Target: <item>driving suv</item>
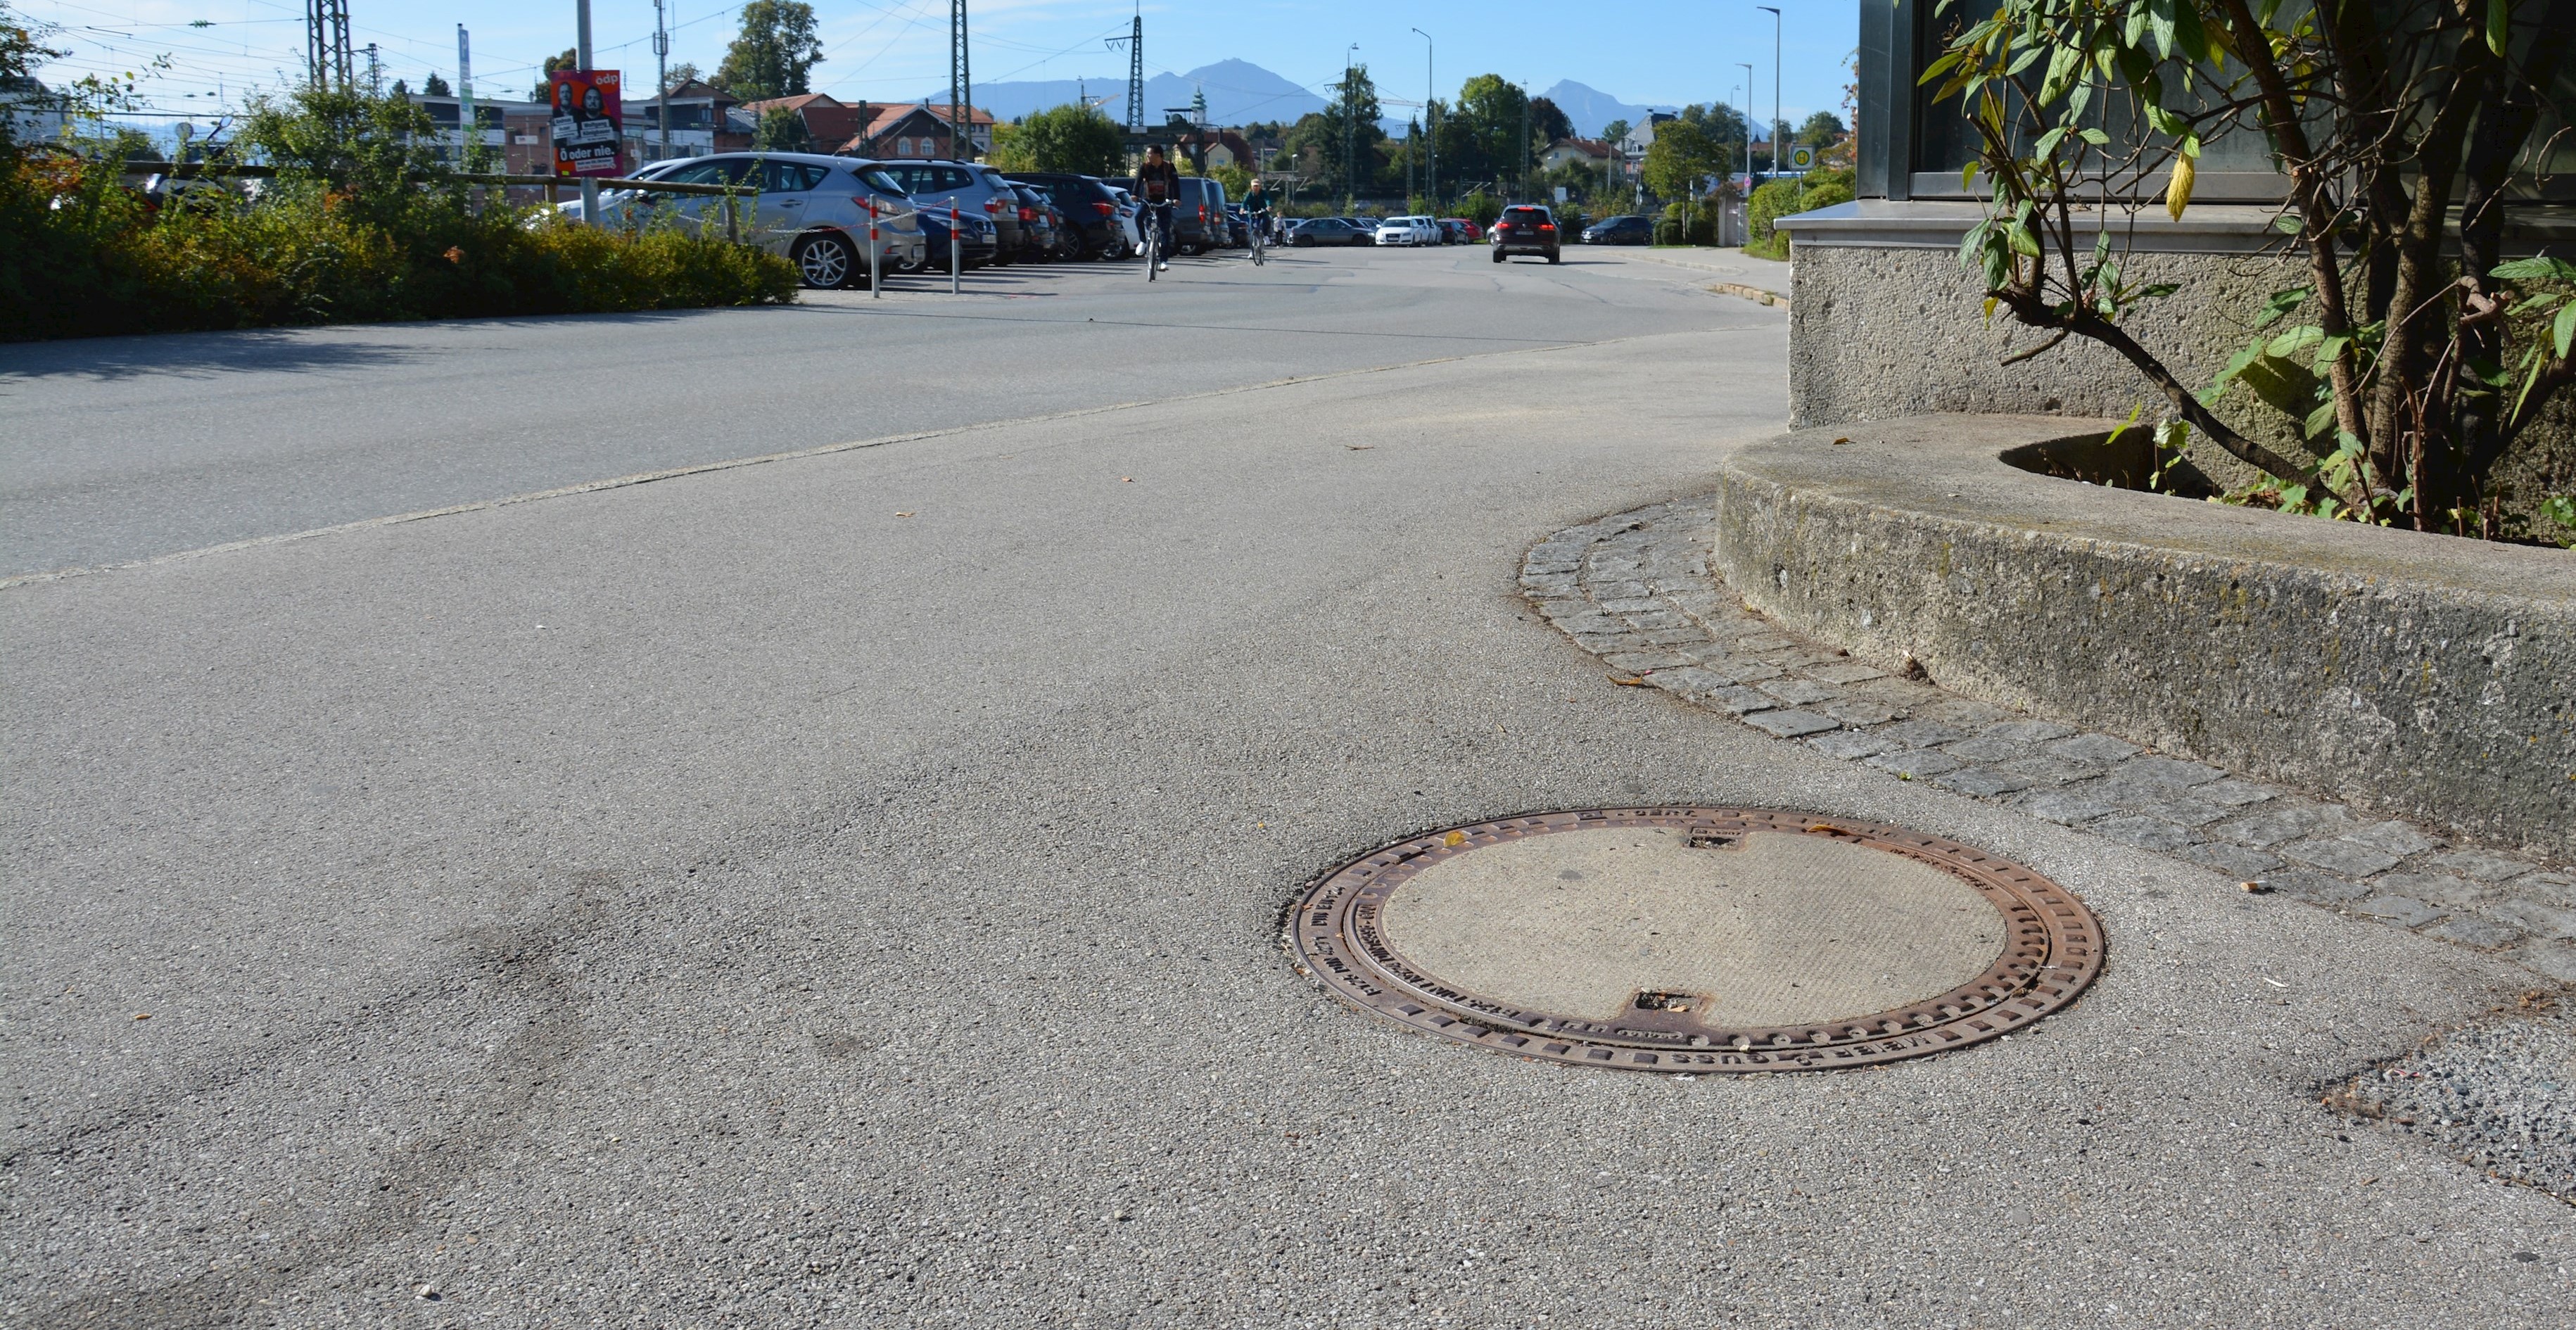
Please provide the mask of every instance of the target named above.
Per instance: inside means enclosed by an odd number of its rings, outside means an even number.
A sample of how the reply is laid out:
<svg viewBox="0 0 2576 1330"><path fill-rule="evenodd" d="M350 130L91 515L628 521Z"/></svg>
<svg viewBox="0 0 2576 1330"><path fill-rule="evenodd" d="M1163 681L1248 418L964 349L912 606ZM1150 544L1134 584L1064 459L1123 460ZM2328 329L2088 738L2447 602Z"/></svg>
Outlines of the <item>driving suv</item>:
<svg viewBox="0 0 2576 1330"><path fill-rule="evenodd" d="M1505 209L1492 229L1493 259L1498 264L1511 254L1542 254L1551 264L1561 262L1559 231L1551 211L1543 205L1515 205Z"/></svg>

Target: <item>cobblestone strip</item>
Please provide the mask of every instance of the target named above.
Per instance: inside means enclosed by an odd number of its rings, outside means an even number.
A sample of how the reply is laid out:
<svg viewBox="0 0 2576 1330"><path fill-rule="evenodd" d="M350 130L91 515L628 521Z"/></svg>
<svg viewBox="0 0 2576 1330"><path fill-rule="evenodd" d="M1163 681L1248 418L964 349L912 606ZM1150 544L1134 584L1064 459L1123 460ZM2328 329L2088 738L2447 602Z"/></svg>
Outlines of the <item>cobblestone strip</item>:
<svg viewBox="0 0 2576 1330"><path fill-rule="evenodd" d="M1922 780L2093 834L2172 855L2329 908L2511 958L2557 981L2576 982L2576 874L2534 860L2448 843L2404 821L2369 821L2340 805L1945 692L1927 683L1899 678L1793 635L1748 609L1710 573L1714 502L1695 500L1650 506L1559 532L1528 551L1521 580L1524 593L1550 622L1604 660L1614 682L1661 688L1778 738L1906 780Z"/></svg>

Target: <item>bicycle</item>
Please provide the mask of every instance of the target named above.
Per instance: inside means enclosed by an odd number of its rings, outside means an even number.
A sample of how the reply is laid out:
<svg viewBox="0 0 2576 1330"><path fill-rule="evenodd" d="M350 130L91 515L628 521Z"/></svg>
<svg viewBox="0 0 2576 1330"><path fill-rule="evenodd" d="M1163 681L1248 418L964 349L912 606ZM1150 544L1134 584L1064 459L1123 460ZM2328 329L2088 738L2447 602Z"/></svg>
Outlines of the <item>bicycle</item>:
<svg viewBox="0 0 2576 1330"><path fill-rule="evenodd" d="M1252 219L1252 225L1248 228L1251 257L1256 266L1261 266L1266 263L1266 235L1268 227L1268 220L1265 216Z"/></svg>
<svg viewBox="0 0 2576 1330"><path fill-rule="evenodd" d="M1142 244L1143 266L1149 284L1155 281L1159 255L1159 233L1156 227L1150 224L1143 228Z"/></svg>

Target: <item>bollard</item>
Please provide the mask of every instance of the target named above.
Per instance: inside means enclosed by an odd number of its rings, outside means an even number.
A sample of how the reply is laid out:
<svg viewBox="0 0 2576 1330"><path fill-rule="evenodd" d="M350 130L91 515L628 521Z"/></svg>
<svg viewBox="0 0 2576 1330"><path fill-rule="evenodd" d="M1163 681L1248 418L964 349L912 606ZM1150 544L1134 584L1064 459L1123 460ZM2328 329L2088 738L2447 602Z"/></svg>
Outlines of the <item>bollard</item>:
<svg viewBox="0 0 2576 1330"><path fill-rule="evenodd" d="M956 198L952 195L951 206L952 219L950 224L951 242L951 262L952 296L961 292L962 252L959 221Z"/></svg>
<svg viewBox="0 0 2576 1330"><path fill-rule="evenodd" d="M869 229L869 270L872 299L881 299L884 282L881 241L877 219L878 215L878 204L872 194L868 202L870 222Z"/></svg>

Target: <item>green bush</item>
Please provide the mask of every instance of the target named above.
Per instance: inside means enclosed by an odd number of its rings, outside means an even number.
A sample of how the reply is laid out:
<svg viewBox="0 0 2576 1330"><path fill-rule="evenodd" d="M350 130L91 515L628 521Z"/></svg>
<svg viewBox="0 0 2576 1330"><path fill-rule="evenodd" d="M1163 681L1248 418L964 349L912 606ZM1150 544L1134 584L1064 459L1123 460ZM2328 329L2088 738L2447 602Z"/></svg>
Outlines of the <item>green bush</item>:
<svg viewBox="0 0 2576 1330"><path fill-rule="evenodd" d="M1661 245L1715 245L1716 213L1712 200L1699 200L1688 204L1678 201L1666 205L1654 225L1654 243Z"/></svg>
<svg viewBox="0 0 2576 1330"><path fill-rule="evenodd" d="M466 187L424 155L418 108L398 100L302 92L291 103L255 108L240 138L279 169L257 192L208 182L183 191L157 210L124 183L120 168L53 151L0 153L0 341L315 323L661 309L793 301L799 285L794 267L781 257L712 236L661 229L637 234L561 225L516 208L469 209Z"/></svg>
<svg viewBox="0 0 2576 1330"><path fill-rule="evenodd" d="M1772 181L1755 189L1747 202L1747 252L1779 259L1788 258L1789 236L1775 227L1778 218L1854 200L1850 171L1829 169L1812 172L1802 179Z"/></svg>

